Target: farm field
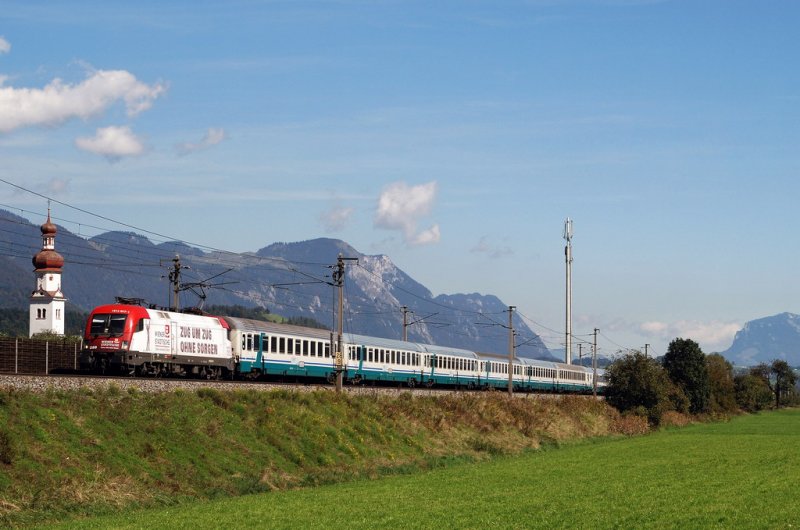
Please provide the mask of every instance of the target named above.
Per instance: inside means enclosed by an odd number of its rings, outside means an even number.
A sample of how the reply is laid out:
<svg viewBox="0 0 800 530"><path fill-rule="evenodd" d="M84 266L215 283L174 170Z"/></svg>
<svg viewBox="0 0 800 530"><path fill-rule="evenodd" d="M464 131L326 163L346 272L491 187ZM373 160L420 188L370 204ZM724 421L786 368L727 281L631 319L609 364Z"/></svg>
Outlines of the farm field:
<svg viewBox="0 0 800 530"><path fill-rule="evenodd" d="M792 528L800 524L800 507L796 501L800 463L800 409L738 417L727 423L696 425L634 438L619 438L577 443L556 449L420 473L313 488L256 495L164 509L130 512L120 515L66 523L65 528L318 528L652 528Z"/></svg>

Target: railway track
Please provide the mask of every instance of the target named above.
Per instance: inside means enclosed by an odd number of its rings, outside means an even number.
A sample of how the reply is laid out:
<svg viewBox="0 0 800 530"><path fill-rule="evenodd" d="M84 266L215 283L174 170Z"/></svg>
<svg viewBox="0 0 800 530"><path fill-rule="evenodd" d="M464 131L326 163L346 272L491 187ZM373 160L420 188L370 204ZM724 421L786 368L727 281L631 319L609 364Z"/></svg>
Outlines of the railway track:
<svg viewBox="0 0 800 530"><path fill-rule="evenodd" d="M192 391L203 388L215 388L221 390L271 391L279 389L301 392L326 391L335 393L335 387L324 383L258 382L169 378L141 378L117 376L84 375L66 374L36 375L0 374L0 389L12 389L32 391L36 392L77 390L82 388L105 389L113 386L122 390L136 389L141 392L170 392L180 389ZM411 389L407 387L346 385L342 390L351 394L373 394L396 395L407 393L420 396L442 395L458 393L482 393L482 390L458 390L438 388L417 388ZM561 394L517 393L513 396L520 398L560 398Z"/></svg>

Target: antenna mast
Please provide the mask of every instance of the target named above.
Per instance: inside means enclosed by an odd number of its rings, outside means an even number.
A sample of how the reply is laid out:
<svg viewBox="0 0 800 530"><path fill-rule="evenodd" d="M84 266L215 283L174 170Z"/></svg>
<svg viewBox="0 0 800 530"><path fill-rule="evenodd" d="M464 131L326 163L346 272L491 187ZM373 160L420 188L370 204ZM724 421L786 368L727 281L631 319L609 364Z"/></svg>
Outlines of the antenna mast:
<svg viewBox="0 0 800 530"><path fill-rule="evenodd" d="M567 242L565 248L566 276L566 315L565 350L565 360L566 364L571 364L572 314L571 304L572 300L571 269L572 261L572 246L571 242L573 235L573 221L568 217L565 222L563 237Z"/></svg>

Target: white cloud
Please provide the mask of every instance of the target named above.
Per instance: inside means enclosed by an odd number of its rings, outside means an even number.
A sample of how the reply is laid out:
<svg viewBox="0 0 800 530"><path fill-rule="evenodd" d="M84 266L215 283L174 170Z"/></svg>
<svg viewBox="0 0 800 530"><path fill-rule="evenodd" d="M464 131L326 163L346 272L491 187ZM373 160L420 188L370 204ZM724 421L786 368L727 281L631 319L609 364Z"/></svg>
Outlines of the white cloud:
<svg viewBox="0 0 800 530"><path fill-rule="evenodd" d="M407 243L413 246L418 246L438 243L441 238L440 229L438 224L436 224L427 229L417 234Z"/></svg>
<svg viewBox="0 0 800 530"><path fill-rule="evenodd" d="M355 210L351 207L334 207L329 210L320 214L319 219L324 226L327 233L339 232L345 228Z"/></svg>
<svg viewBox="0 0 800 530"><path fill-rule="evenodd" d="M374 220L375 227L391 230L401 230L406 244L411 246L437 243L441 236L439 226L435 225L424 231L417 233L417 225L420 218L429 215L434 205L438 188L436 180L428 183L414 186L410 186L404 182L392 183L385 188L379 197L378 206Z"/></svg>
<svg viewBox="0 0 800 530"><path fill-rule="evenodd" d="M176 146L179 154L184 155L194 152L207 149L220 143L228 137L223 128L209 128L202 139L196 143L186 142Z"/></svg>
<svg viewBox="0 0 800 530"><path fill-rule="evenodd" d="M0 36L0 54L8 53L11 49L11 45L4 37Z"/></svg>
<svg viewBox="0 0 800 530"><path fill-rule="evenodd" d="M133 116L151 107L154 100L166 91L166 85L159 83L148 85L139 81L130 73L124 70L104 71L94 71L87 79L78 84L65 84L59 79L55 79L42 89L30 88L0 87L0 132L8 132L18 128L39 125L53 125L75 118L87 119L103 112L118 101L124 101L128 115Z"/></svg>
<svg viewBox="0 0 800 530"><path fill-rule="evenodd" d="M638 328L646 336L650 336L667 341L680 337L693 340L699 343L706 353L727 349L731 344L735 335L741 328L742 324L738 322L729 322L713 321L705 322L693 320L683 320L671 323L654 321L641 323Z"/></svg>
<svg viewBox="0 0 800 530"><path fill-rule="evenodd" d="M129 127L121 127L112 126L98 129L95 137L82 137L75 140L76 147L86 151L105 156L113 161L125 156L135 156L139 155L144 151L144 147L140 140L135 136Z"/></svg>
<svg viewBox="0 0 800 530"><path fill-rule="evenodd" d="M69 179L65 179L54 177L47 182L46 188L49 195L54 196L63 195L67 193L69 189L70 181Z"/></svg>
<svg viewBox="0 0 800 530"><path fill-rule="evenodd" d="M492 258L499 258L515 254L514 251L509 247L505 245L497 245L490 241L489 237L483 236L476 245L471 248L470 252L477 254L485 254Z"/></svg>

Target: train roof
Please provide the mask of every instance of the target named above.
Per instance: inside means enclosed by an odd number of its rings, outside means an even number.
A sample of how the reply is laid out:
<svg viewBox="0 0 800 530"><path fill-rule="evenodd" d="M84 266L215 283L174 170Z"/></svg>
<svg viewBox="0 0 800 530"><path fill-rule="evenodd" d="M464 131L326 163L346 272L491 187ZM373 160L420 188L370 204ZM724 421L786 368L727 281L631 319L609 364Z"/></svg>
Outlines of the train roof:
<svg viewBox="0 0 800 530"><path fill-rule="evenodd" d="M377 337L349 333L345 333L342 338L346 343L363 345L392 350L401 350L422 353L428 353L440 355L444 354L474 359L478 358L475 352L469 350ZM330 340L331 330L313 328L235 317L224 316L223 318L231 327L245 332L262 333L274 333L300 335L321 340Z"/></svg>
<svg viewBox="0 0 800 530"><path fill-rule="evenodd" d="M237 317L224 316L223 319L234 329L246 332L259 333L271 333L299 335L322 340L330 340L331 330L292 325Z"/></svg>

